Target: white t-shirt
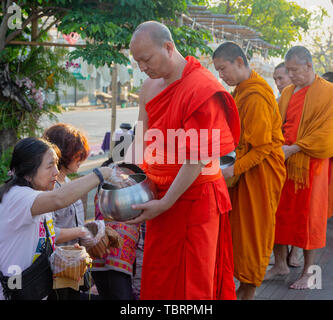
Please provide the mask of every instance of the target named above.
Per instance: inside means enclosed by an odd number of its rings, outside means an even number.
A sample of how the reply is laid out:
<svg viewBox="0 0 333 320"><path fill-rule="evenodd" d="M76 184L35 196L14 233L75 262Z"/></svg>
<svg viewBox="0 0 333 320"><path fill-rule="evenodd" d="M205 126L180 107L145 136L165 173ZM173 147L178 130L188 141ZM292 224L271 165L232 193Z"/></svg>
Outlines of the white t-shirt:
<svg viewBox="0 0 333 320"><path fill-rule="evenodd" d="M42 191L38 191L28 187L13 186L4 196L0 205L0 269L5 276L13 276L16 271L10 271L18 266L22 271L29 267L40 254L41 245L45 242L46 234L44 226L44 222L45 218L54 247L55 235L52 218L52 213L48 213L34 216L31 215L31 208L36 198ZM4 299L2 287L0 283L0 300Z"/></svg>

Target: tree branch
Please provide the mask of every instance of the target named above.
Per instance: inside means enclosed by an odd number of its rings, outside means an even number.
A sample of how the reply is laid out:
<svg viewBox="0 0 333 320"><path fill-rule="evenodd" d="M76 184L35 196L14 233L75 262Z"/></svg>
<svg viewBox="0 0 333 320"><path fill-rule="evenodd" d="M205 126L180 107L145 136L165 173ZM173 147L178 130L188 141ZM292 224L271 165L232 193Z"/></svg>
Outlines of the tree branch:
<svg viewBox="0 0 333 320"><path fill-rule="evenodd" d="M56 24L64 17L65 13L63 13L59 18L54 20L45 30L44 29L43 31L41 27L41 31L39 33L36 39L37 40L45 33L46 33ZM43 27L45 25L41 26Z"/></svg>
<svg viewBox="0 0 333 320"><path fill-rule="evenodd" d="M5 40L5 44L9 44L7 43L12 40L20 34L21 34L25 27L31 22L35 19L38 19L42 17L44 15L38 15L34 13L26 19L22 25L22 28L15 31L9 34Z"/></svg>
<svg viewBox="0 0 333 320"><path fill-rule="evenodd" d="M249 25L249 22L253 16L254 12L254 11L252 7L251 13L248 17L246 21L245 20L245 25Z"/></svg>
<svg viewBox="0 0 333 320"><path fill-rule="evenodd" d="M8 0L6 5L6 1L4 0L2 1L3 15L3 19L0 26L0 51L2 51L4 49L5 45L5 41L6 35L8 28L8 21L11 15L8 12L8 8L11 4L12 6L13 1Z"/></svg>
<svg viewBox="0 0 333 320"><path fill-rule="evenodd" d="M70 9L58 7L46 7L48 8L43 8L36 11L27 18L22 25L22 29L17 30L9 34L5 40L5 44L6 44L22 33L22 32L27 25L34 20L37 19L41 18L45 16L49 16L54 15L60 12L68 12L71 10Z"/></svg>
<svg viewBox="0 0 333 320"><path fill-rule="evenodd" d="M227 5L226 10L226 14L229 14L231 8L230 7L230 0L227 0L227 2L226 7Z"/></svg>

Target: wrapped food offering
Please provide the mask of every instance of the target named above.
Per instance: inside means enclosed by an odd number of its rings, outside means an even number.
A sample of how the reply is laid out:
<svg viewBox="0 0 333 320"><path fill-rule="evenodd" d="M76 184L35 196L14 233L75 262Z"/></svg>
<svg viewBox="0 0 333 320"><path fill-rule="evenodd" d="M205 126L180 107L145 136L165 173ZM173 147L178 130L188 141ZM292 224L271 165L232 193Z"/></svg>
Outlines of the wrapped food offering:
<svg viewBox="0 0 333 320"><path fill-rule="evenodd" d="M108 184L110 184L118 189L119 189L131 186L137 183L134 179L133 179L121 169L118 165L114 164L112 164L111 167L113 170L112 169L112 174L105 182Z"/></svg>
<svg viewBox="0 0 333 320"><path fill-rule="evenodd" d="M108 251L110 247L119 248L122 244L122 239L118 233L110 227L106 226L103 220L98 220L85 224L85 228L89 231L86 237L81 238L81 244L86 247L89 255L93 258L102 258Z"/></svg>
<svg viewBox="0 0 333 320"><path fill-rule="evenodd" d="M51 254L50 259L50 263L52 272L54 277L64 278L72 280L79 282L82 278L84 274L87 270L88 265L92 262L86 250L83 246L57 246L53 253Z"/></svg>

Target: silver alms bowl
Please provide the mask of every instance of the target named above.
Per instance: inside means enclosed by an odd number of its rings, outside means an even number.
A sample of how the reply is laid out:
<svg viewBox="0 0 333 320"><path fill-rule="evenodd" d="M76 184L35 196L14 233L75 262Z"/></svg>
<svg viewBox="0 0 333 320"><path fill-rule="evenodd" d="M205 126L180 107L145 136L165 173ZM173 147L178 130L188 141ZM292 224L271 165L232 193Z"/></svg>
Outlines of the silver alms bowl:
<svg viewBox="0 0 333 320"><path fill-rule="evenodd" d="M112 185L106 183L102 185L99 191L99 207L103 216L108 219L113 219L117 221L124 221L136 218L142 213L142 210L135 210L130 207L134 204L140 204L156 199L156 188L153 182L143 173L136 173L129 176L137 182L137 184L120 189L118 189Z"/></svg>
<svg viewBox="0 0 333 320"><path fill-rule="evenodd" d="M237 152L233 151L220 158L220 167L222 170L234 164L236 159L236 153Z"/></svg>

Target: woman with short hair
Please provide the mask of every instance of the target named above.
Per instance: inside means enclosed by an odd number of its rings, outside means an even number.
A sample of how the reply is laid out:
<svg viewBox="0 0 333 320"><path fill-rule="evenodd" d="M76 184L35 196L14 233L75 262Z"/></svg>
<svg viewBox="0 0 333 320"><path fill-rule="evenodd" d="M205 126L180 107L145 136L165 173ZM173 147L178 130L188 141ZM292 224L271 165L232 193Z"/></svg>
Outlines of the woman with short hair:
<svg viewBox="0 0 333 320"><path fill-rule="evenodd" d="M7 289L8 281L4 282L5 277L12 276L12 271L13 266L23 271L32 265L40 255L44 243L50 238L54 248L55 240L55 233L52 220L52 212L68 206L79 199L85 194L94 188L105 179L110 178L113 169L106 167L96 169L92 173L63 185L53 191L59 172L57 167L60 154L57 147L45 140L36 138L26 138L21 140L15 145L10 166L11 177L0 187L0 271L3 275L0 287L0 300L5 298L3 285ZM62 239L58 238L57 242L62 243Z"/></svg>

